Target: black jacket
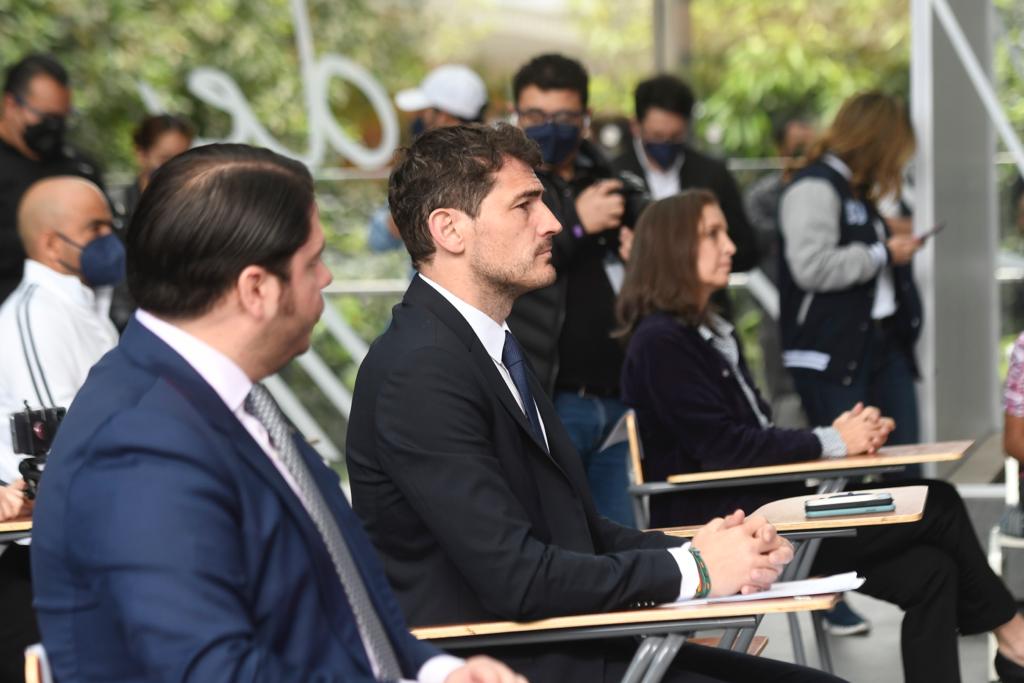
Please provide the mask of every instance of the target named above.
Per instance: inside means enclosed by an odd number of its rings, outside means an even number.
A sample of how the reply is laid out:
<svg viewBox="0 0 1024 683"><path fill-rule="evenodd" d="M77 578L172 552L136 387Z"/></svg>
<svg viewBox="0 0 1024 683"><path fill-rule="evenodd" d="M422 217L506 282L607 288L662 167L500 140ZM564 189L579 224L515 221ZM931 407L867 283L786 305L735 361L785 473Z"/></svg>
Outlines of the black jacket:
<svg viewBox="0 0 1024 683"><path fill-rule="evenodd" d="M563 229L553 240L552 262L558 274L556 282L551 286L525 294L517 300L507 322L526 353L546 392L552 394L560 371L560 344L566 321L568 305L571 297L577 307L573 314L587 317L580 325L589 345L575 348L578 353L590 353L591 366L602 379L597 383L616 387L623 353L609 335L614 327L615 294L604 273L603 260L606 254L618 255L618 229L610 230L594 235L579 236L573 228L579 223L574 204L580 193L596 181L615 176L611 166L596 147L584 139L577 154L574 178L568 182L554 174L539 170L537 174L545 188L544 201L561 223Z"/></svg>
<svg viewBox="0 0 1024 683"><path fill-rule="evenodd" d="M635 410L645 455L643 468L646 481L664 481L669 475L797 462L821 456L820 440L810 431L762 427L726 360L696 329L668 313L655 313L642 320L629 341L622 376L623 401ZM652 496L650 501L651 527L701 523L739 508L749 512L772 500L802 493L802 486L792 490L785 485L727 488ZM741 353L740 368L749 387L757 391ZM757 393L760 410L770 418L770 407Z"/></svg>
<svg viewBox="0 0 1024 683"><path fill-rule="evenodd" d="M749 270L757 265L759 254L757 237L749 223L737 183L723 163L686 145L684 152L684 162L680 171L680 190L703 188L710 190L717 198L728 224L729 235L736 246L732 269L735 273ZM617 172L627 171L637 176L646 183L644 169L637 158L633 144L627 144L625 152L612 162L613 169Z"/></svg>
<svg viewBox="0 0 1024 683"><path fill-rule="evenodd" d="M531 375L531 386L550 445L549 456L531 434L526 418L470 325L437 291L417 277L394 310L391 326L372 346L357 377L346 449L353 503L382 557L388 577L409 622L417 626L458 622L535 619L559 615L620 609L639 601L665 601L677 598L681 580L678 566L665 548L680 546L681 539L633 530L608 521L596 512L579 456L538 381ZM536 646L509 660L520 672L542 674L536 679L557 680L551 672L565 669L567 680L600 680L601 654L595 653L592 670L582 671L555 647Z"/></svg>
<svg viewBox="0 0 1024 683"><path fill-rule="evenodd" d="M877 276L868 281L845 289L823 292L807 292L797 284L785 255L785 240L783 236L780 263L780 321L784 354L819 354L826 364L821 374L843 384L850 384L863 359L872 324L871 314L878 281ZM849 183L838 171L820 160L801 170L794 176L791 185L805 178L819 178L829 182L840 198L839 223L839 245L861 242L870 244L880 241L875 229L875 220L881 220L872 202L856 198ZM913 279L912 265L892 266L897 309L892 318L891 332L907 354L916 372L913 348L921 329L922 313L920 298ZM794 365L794 361L787 361L788 366L811 370L805 365Z"/></svg>
<svg viewBox="0 0 1024 683"><path fill-rule="evenodd" d="M32 160L24 156L16 149L0 139L0 304L16 288L21 279L25 254L17 232L17 209L22 195L35 182L45 178L63 175L79 176L94 182L102 189L102 183L98 167L94 162L70 147L65 147L65 155L53 160Z"/></svg>

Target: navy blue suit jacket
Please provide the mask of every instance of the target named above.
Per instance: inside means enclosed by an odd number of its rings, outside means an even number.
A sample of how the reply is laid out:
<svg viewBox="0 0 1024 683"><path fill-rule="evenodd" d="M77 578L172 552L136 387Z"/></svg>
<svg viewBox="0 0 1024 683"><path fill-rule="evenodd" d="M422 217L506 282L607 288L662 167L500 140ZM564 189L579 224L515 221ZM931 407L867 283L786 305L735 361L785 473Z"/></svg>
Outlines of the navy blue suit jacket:
<svg viewBox="0 0 1024 683"><path fill-rule="evenodd" d="M348 603L325 546L305 509L266 455L213 390L177 353L133 319L119 345L94 367L62 425L46 468L35 513L32 565L39 624L57 679L62 683L94 681L371 681L372 673ZM370 544L340 490L338 478L299 436L298 446L342 530L400 660L404 677L414 678L420 666L439 651L412 638Z"/></svg>
<svg viewBox="0 0 1024 683"><path fill-rule="evenodd" d="M669 475L787 463L813 459L821 455L821 443L812 431L762 427L726 360L700 334L696 328L667 313L651 313L639 323L629 342L622 374L622 400L635 410L645 453L643 468L646 481L664 481ZM739 508L749 512L772 500L804 493L803 487L774 484L715 489L653 496L650 503L651 525L655 527L702 523ZM739 367L748 385L758 393L741 352ZM770 417L770 407L757 393L760 411Z"/></svg>

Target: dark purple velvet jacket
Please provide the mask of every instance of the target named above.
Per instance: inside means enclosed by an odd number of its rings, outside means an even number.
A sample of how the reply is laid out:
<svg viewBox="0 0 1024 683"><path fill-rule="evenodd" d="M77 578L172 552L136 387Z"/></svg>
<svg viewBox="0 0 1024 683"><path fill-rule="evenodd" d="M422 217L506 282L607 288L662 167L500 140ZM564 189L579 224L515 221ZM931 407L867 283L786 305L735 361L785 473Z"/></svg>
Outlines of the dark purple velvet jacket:
<svg viewBox="0 0 1024 683"><path fill-rule="evenodd" d="M813 459L822 455L819 439L809 430L792 430L761 426L726 359L699 333L698 329L667 313L655 313L643 319L630 339L622 374L622 394L624 402L635 410L645 454L643 466L645 481L662 481L674 474L769 465ZM731 487L650 497L651 527L701 523L739 508L749 512L768 501L805 492L803 485L778 485ZM739 367L750 387L755 388L742 353ZM762 411L770 418L770 406L756 393Z"/></svg>

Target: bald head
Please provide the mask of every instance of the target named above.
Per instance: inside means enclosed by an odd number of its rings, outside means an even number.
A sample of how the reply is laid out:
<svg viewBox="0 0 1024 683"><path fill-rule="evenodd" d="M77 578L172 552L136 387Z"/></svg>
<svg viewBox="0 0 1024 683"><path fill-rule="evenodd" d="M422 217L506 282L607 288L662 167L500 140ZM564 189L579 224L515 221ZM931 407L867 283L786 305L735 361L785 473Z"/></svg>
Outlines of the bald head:
<svg viewBox="0 0 1024 683"><path fill-rule="evenodd" d="M83 246L100 235L109 233L112 222L110 207L102 191L91 181L75 176L57 176L38 181L25 192L19 204L17 223L19 236L28 257L60 272L74 272L78 265L78 253L68 253L68 248L77 251L69 242Z"/></svg>

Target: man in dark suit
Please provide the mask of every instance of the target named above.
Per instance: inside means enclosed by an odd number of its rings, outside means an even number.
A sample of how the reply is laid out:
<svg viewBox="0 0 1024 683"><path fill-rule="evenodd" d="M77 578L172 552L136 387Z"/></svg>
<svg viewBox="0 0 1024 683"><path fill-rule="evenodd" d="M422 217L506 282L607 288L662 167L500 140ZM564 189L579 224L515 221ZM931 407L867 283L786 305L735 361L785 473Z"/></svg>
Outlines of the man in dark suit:
<svg viewBox="0 0 1024 683"><path fill-rule="evenodd" d="M421 683L523 681L502 665L486 658L463 663L411 637L370 545L341 492L337 477L290 427L259 380L274 373L309 346L311 332L323 309L321 290L331 279L321 257L324 246L310 175L302 165L266 150L238 145L212 145L190 151L165 165L140 200L127 241L129 287L140 308L117 346L96 365L68 412L50 456L36 507L32 565L40 627L56 678L63 683L133 681L391 681L415 679Z"/></svg>
<svg viewBox="0 0 1024 683"><path fill-rule="evenodd" d="M657 200L688 189L699 188L708 189L714 193L725 215L729 228L729 235L737 249L733 262L733 272L747 271L757 265L759 251L755 234L748 221L737 183L723 163L698 151L687 143L695 99L690 87L676 76L660 75L639 83L635 92L635 106L634 141L612 164L617 172L629 172L643 179L653 199Z"/></svg>
<svg viewBox="0 0 1024 683"><path fill-rule="evenodd" d="M394 313L390 328L371 348L357 379L346 449L354 504L384 560L385 568L408 619L417 625L494 620L524 620L666 602L705 593L730 594L770 583L793 551L763 519L732 516L711 522L688 544L660 533L645 533L615 524L597 514L580 460L564 427L504 321L519 293L552 283L551 240L561 227L541 198L543 187L533 171L540 161L537 148L519 130L503 124L496 127L464 126L428 132L415 141L391 175L389 197L392 211L418 273ZM622 677L634 643L608 642L508 648L495 653L537 681L612 681ZM835 681L829 675L710 648L685 647L671 680Z"/></svg>

